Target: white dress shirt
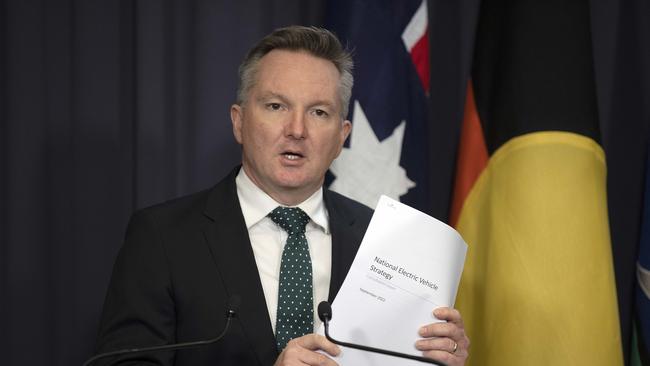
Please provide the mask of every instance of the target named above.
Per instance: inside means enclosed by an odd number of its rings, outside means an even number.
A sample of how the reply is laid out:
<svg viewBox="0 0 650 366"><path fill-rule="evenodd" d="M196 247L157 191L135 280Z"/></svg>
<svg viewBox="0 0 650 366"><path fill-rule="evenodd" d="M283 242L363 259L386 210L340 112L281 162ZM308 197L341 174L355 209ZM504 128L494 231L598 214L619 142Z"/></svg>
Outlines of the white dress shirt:
<svg viewBox="0 0 650 366"><path fill-rule="evenodd" d="M264 293L272 328L275 334L279 281L279 274L283 249L287 239L288 234L267 216L272 210L279 206L283 206L255 185L241 167L236 179L237 193L248 232ZM313 284L314 314L314 331L320 324L317 314L317 304L328 299L331 273L331 233L329 229L328 214L323 201L323 191L322 187L303 202L294 207L300 207L311 219L306 227L306 235L312 262Z"/></svg>

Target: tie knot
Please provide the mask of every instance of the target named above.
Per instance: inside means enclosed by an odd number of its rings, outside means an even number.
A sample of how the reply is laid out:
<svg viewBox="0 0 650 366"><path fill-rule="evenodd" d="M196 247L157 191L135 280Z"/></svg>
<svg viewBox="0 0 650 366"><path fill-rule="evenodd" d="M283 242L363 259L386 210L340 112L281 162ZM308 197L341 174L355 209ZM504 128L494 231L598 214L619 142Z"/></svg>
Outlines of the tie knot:
<svg viewBox="0 0 650 366"><path fill-rule="evenodd" d="M306 224L309 222L310 218L303 210L297 207L286 207L278 206L268 215L273 221L290 235L298 233L304 233Z"/></svg>

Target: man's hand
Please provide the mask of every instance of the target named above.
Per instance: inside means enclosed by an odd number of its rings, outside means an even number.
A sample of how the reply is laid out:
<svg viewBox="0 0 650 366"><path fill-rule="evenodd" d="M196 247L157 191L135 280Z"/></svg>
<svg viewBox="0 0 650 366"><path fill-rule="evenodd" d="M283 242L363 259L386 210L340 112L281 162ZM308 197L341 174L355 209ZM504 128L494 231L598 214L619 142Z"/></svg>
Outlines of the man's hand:
<svg viewBox="0 0 650 366"><path fill-rule="evenodd" d="M447 365L452 366L464 365L465 362L469 355L468 350L471 343L465 333L462 318L459 312L454 309L443 307L434 310L433 314L440 320L446 320L447 322L434 323L426 325L420 328L419 335L426 338L416 341L416 348L423 352L424 357L443 362Z"/></svg>
<svg viewBox="0 0 650 366"><path fill-rule="evenodd" d="M338 364L330 358L322 354L314 351L321 350L332 356L337 356L340 352L339 347L329 341L323 336L315 334L310 334L290 340L286 347L279 356L275 363L275 366L310 365L338 366Z"/></svg>

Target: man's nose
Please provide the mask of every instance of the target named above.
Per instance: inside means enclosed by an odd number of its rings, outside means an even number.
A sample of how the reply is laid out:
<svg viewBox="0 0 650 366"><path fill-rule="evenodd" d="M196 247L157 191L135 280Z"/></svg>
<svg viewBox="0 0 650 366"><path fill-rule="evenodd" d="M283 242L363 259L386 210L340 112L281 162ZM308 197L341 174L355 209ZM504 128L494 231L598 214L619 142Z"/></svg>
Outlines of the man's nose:
<svg viewBox="0 0 650 366"><path fill-rule="evenodd" d="M304 139L306 136L306 124L305 113L299 110L295 110L290 116L285 128L285 132L287 137L291 137L297 139Z"/></svg>

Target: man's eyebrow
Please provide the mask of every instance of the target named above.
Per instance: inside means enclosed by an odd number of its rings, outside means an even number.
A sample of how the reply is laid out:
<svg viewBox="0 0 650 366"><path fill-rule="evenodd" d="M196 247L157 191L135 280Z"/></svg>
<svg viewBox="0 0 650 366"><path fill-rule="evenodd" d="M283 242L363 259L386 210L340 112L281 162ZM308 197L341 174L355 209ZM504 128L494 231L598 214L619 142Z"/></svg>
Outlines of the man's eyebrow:
<svg viewBox="0 0 650 366"><path fill-rule="evenodd" d="M311 104L312 107L319 106L324 106L334 108L336 105L336 103L331 101L325 100L318 100L312 103Z"/></svg>
<svg viewBox="0 0 650 366"><path fill-rule="evenodd" d="M269 92L264 92L259 95L257 99L258 101L262 101L275 98L279 99L284 102L287 102L287 98L286 98L282 95L274 92L268 91Z"/></svg>
<svg viewBox="0 0 650 366"><path fill-rule="evenodd" d="M270 91L266 91L259 94L255 101L262 102L267 101L267 100L276 98L280 100L281 102L286 104L290 104L289 99L283 95L275 92ZM337 102L325 99L321 100L317 100L309 104L310 109L311 108L320 106L335 109L337 106Z"/></svg>

